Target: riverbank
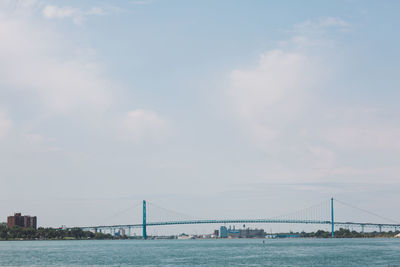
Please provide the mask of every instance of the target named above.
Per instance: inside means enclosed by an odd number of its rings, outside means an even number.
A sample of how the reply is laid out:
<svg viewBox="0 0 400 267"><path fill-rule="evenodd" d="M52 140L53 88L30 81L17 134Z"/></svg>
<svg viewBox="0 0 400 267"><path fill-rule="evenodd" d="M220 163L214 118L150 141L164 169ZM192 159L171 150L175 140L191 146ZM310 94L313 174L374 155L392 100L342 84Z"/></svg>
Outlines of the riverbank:
<svg viewBox="0 0 400 267"><path fill-rule="evenodd" d="M52 228L45 228L41 227L37 229L31 228L24 228L17 226L8 228L4 225L0 225L0 241L13 241L36 240L82 240L125 239L141 239L141 236L129 237L125 235L119 236L115 236L98 232L96 233L89 231L84 231L79 228L66 229ZM335 238L394 238L400 231L376 232L378 231L370 232L363 232L352 231L348 229L341 228L336 230L334 234ZM274 238L331 238L331 232L322 230L319 230L315 232L294 232L269 234L265 237ZM148 239L180 239L174 235L169 236L148 236ZM204 238L204 235L199 235L197 236L193 236L193 239L216 239L214 238Z"/></svg>

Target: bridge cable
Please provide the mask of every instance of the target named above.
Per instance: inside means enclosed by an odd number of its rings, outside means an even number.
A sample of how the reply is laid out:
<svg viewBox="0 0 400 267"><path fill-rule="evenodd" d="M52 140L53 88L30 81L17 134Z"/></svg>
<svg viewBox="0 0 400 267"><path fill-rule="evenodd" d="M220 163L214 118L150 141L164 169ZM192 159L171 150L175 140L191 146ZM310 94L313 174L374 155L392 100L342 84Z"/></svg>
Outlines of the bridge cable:
<svg viewBox="0 0 400 267"><path fill-rule="evenodd" d="M343 205L359 210L369 214L385 220L387 220L397 224L399 224L399 221L394 220L390 218L385 217L370 211L360 208L348 203L341 201L337 199L334 199L335 201Z"/></svg>
<svg viewBox="0 0 400 267"><path fill-rule="evenodd" d="M148 201L146 202L152 205L149 207L153 206L164 211L171 213L175 215L181 216L192 219L199 219L195 217L190 215L178 212L165 208L162 207L151 202Z"/></svg>
<svg viewBox="0 0 400 267"><path fill-rule="evenodd" d="M109 220L118 216L120 216L131 210L134 210L138 208L139 206L140 208L142 204L140 201L140 203L133 205L120 211L114 213L114 214L103 219L104 222L109 221Z"/></svg>
<svg viewBox="0 0 400 267"><path fill-rule="evenodd" d="M297 220L311 219L310 216L314 219L317 220L321 220L322 214L322 213L327 212L327 215L329 211L328 208L329 201L323 201L315 205L292 212L278 216L272 217L272 219L280 219L286 217L286 218L291 217ZM324 218L322 219L326 219L328 218Z"/></svg>

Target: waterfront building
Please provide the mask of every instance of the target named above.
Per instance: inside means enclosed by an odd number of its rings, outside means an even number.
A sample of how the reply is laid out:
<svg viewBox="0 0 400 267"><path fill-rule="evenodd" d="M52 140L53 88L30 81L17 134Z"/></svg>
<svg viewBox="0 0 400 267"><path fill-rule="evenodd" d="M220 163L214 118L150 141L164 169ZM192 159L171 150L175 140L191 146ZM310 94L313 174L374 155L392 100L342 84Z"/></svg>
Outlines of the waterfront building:
<svg viewBox="0 0 400 267"><path fill-rule="evenodd" d="M37 217L35 216L30 216L28 215L22 216L21 213L14 213L14 216L8 216L7 219L7 227L10 228L14 226L27 227L33 228L36 229L37 227Z"/></svg>
<svg viewBox="0 0 400 267"><path fill-rule="evenodd" d="M176 238L178 239L186 240L189 239L195 239L195 237L191 235L188 235L183 233Z"/></svg>
<svg viewBox="0 0 400 267"><path fill-rule="evenodd" d="M266 232L262 229L252 229L248 228L244 229L235 229L235 227L227 229L224 225L220 227L219 236L221 238L264 238Z"/></svg>
<svg viewBox="0 0 400 267"><path fill-rule="evenodd" d="M126 232L124 228L120 228L119 231L120 236L125 236L126 234Z"/></svg>
<svg viewBox="0 0 400 267"><path fill-rule="evenodd" d="M214 231L213 235L216 237L220 236L219 235L219 230L218 229Z"/></svg>
<svg viewBox="0 0 400 267"><path fill-rule="evenodd" d="M226 227L225 226L221 226L220 228L219 235L220 233L219 237L222 238L227 238L228 236L228 231Z"/></svg>
<svg viewBox="0 0 400 267"><path fill-rule="evenodd" d="M240 229L239 232L239 238L264 238L265 234L264 230L262 229L252 229L248 228L246 229Z"/></svg>
<svg viewBox="0 0 400 267"><path fill-rule="evenodd" d="M231 228L230 226L227 233L229 239L230 238L241 238L240 232L241 231L234 228L236 227Z"/></svg>

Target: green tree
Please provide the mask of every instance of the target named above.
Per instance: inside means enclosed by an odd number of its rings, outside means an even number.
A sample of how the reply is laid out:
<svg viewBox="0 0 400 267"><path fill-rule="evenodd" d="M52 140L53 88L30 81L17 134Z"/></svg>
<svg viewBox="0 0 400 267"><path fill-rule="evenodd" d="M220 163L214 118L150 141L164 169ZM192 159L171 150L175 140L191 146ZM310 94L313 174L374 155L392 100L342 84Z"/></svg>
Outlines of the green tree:
<svg viewBox="0 0 400 267"><path fill-rule="evenodd" d="M5 223L1 223L3 224L0 224L0 239L8 239L8 235L7 226Z"/></svg>

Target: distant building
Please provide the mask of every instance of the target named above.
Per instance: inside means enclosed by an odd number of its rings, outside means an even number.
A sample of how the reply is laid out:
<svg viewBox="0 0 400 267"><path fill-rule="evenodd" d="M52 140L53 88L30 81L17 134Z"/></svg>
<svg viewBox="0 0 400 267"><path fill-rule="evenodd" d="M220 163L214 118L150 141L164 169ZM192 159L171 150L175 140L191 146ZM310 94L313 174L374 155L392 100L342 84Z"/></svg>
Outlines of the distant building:
<svg viewBox="0 0 400 267"><path fill-rule="evenodd" d="M218 237L219 235L219 230L214 230L214 234L213 232L214 237Z"/></svg>
<svg viewBox="0 0 400 267"><path fill-rule="evenodd" d="M300 238L300 235L298 234L267 234L266 233L265 238Z"/></svg>
<svg viewBox="0 0 400 267"><path fill-rule="evenodd" d="M124 228L120 228L119 231L120 236L125 236L126 234L125 229Z"/></svg>
<svg viewBox="0 0 400 267"><path fill-rule="evenodd" d="M238 231L240 231L239 238L264 238L265 234L265 233L263 229L252 229L246 228L248 229L242 229Z"/></svg>
<svg viewBox="0 0 400 267"><path fill-rule="evenodd" d="M25 216L21 216L21 213L15 213L14 216L8 216L7 219L7 227L10 228L14 226L27 227L33 228L36 229L37 227L37 217L35 216L31 216L27 215Z"/></svg>
<svg viewBox="0 0 400 267"><path fill-rule="evenodd" d="M226 227L225 226L221 226L220 228L219 235L220 233L219 237L222 238L227 238L228 236L228 231Z"/></svg>
<svg viewBox="0 0 400 267"><path fill-rule="evenodd" d="M219 237L222 238L263 238L265 237L265 233L263 229L249 229L251 228L244 229L235 229L235 227L227 229L225 226L221 226L220 229Z"/></svg>
<svg viewBox="0 0 400 267"><path fill-rule="evenodd" d="M186 240L189 239L194 239L196 238L192 235L188 235L183 233L176 238L178 239Z"/></svg>
<svg viewBox="0 0 400 267"><path fill-rule="evenodd" d="M230 238L238 238L242 237L240 235L240 230L235 229L235 227L234 225L232 229L231 226L230 226L227 233L229 239Z"/></svg>

